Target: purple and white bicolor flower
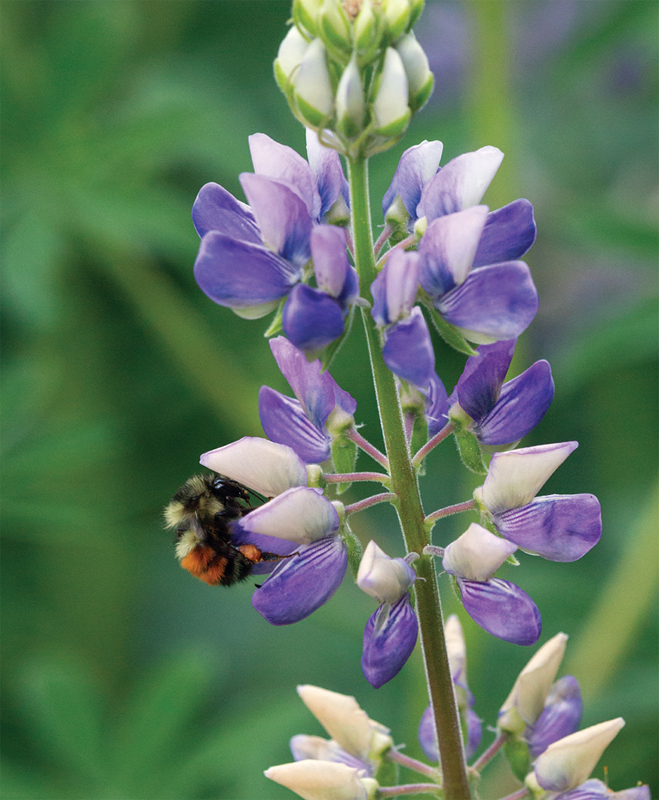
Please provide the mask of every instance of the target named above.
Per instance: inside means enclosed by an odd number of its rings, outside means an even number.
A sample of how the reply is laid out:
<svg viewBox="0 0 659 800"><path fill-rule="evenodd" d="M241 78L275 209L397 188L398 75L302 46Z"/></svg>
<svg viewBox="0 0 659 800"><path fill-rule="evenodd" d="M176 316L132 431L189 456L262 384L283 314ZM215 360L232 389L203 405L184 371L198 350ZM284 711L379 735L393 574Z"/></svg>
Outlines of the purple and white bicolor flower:
<svg viewBox="0 0 659 800"><path fill-rule="evenodd" d="M600 503L592 494L535 496L549 477L579 445L573 441L494 453L484 484L475 490L474 498L481 511L488 517L502 536L525 551L536 554L553 561L568 562L581 558L599 541L602 529Z"/></svg>
<svg viewBox="0 0 659 800"><path fill-rule="evenodd" d="M575 677L567 675L556 681L548 693L542 713L526 735L530 753L532 758L536 758L540 755L554 742L577 731L581 722L583 711L583 703L579 683Z"/></svg>
<svg viewBox="0 0 659 800"><path fill-rule="evenodd" d="M541 632L541 619L538 609L530 597L517 586L507 581L492 576L517 549L516 545L491 533L477 523L472 523L465 533L446 547L442 563L446 572L455 577L465 609L472 619L485 630L495 636L509 642L527 646L536 643Z"/></svg>
<svg viewBox="0 0 659 800"><path fill-rule="evenodd" d="M445 623L445 634L450 671L455 688L459 712L466 722L466 731L465 754L467 761L473 756L479 746L482 735L482 722L473 710L475 700L467 685L466 670L466 650L464 637L461 624L457 615L450 615ZM430 704L422 716L418 731L419 742L424 753L428 759L437 762L439 761L439 752L433 710Z"/></svg>
<svg viewBox="0 0 659 800"><path fill-rule="evenodd" d="M330 457L332 438L339 435L354 424L353 416L357 403L346 391L342 390L327 371L323 371L320 360L309 362L303 352L282 336L270 340L270 347L280 369L292 389L296 399L292 399L267 386L262 386L259 393L259 414L264 431L270 440L291 447L305 463L321 464Z"/></svg>
<svg viewBox="0 0 659 800"><path fill-rule="evenodd" d="M493 446L516 443L525 436L540 422L550 405L554 395L554 384L549 363L544 360L538 361L513 380L503 383L513 356L517 338L479 346L476 355L468 358L464 370L449 400L451 405L450 416L456 425L460 425L473 433L482 445Z"/></svg>
<svg viewBox="0 0 659 800"><path fill-rule="evenodd" d="M250 205L240 202L218 184L210 183L202 187L193 206L192 218L202 243L195 263L195 277L201 289L213 300L246 318L260 318L274 309L304 279L304 268L313 253L322 262L337 257L337 272L343 274L343 283L334 275L322 285L333 288L329 294L321 290L322 297L296 293L286 314L284 329L290 328L293 341L306 348L304 324L297 319L312 304L323 320L325 338L338 330L337 320L344 312L340 304L347 305L356 291L355 275L345 268L345 240L340 254L339 232L332 238L312 237L312 232L344 191L345 179L338 154L321 146L314 131L309 131L307 137L308 163L291 148L274 141L264 134L256 134L248 138L255 172L241 174L240 181ZM308 347L323 346L313 341ZM321 276L327 270L320 266Z"/></svg>
<svg viewBox="0 0 659 800"><path fill-rule="evenodd" d="M608 788L606 784L597 779L589 779L574 789L552 796L554 800L651 800L651 795L649 785L639 785L622 791L614 792Z"/></svg>
<svg viewBox="0 0 659 800"><path fill-rule="evenodd" d="M419 280L418 254L396 250L387 260L383 269L371 286L373 305L371 313L377 325L384 333L383 358L390 370L401 379L422 390L427 390L435 373L435 357L427 324L419 307L415 305Z"/></svg>
<svg viewBox="0 0 659 800"><path fill-rule="evenodd" d="M383 216L387 219L397 198L401 200L411 226L424 215L429 223L441 216L457 212L479 203L501 163L503 155L497 148L489 147L461 155L439 168L439 163L442 153L442 143L438 141L425 141L410 148L403 153L391 184L383 199ZM536 230L532 206L526 199L519 199L489 214L480 236L471 266L475 268L520 259L535 242Z"/></svg>
<svg viewBox="0 0 659 800"><path fill-rule="evenodd" d="M365 550L358 570L357 583L361 589L379 602L380 606L367 622L363 636L362 670L369 683L377 689L393 678L401 670L413 651L418 637L418 621L412 605L409 589L416 579L416 572L405 559L389 557L374 541L370 541Z"/></svg>
<svg viewBox="0 0 659 800"><path fill-rule="evenodd" d="M342 581L347 567L347 548L339 535L339 516L333 504L324 497L321 490L307 487L307 466L290 447L255 437L245 437L236 442L203 454L200 460L203 465L272 499L247 513L233 524L234 537L242 544L255 544L260 550L288 557L278 562L265 562L254 567L254 574L273 572L253 594L252 605L273 625L291 624L305 618L330 599Z"/></svg>

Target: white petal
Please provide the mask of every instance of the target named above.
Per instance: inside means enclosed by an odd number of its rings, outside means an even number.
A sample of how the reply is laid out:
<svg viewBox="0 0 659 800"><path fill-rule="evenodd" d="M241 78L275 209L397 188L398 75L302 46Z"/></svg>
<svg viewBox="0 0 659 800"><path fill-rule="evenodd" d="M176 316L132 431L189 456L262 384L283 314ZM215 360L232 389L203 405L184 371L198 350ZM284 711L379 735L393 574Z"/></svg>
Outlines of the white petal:
<svg viewBox="0 0 659 800"><path fill-rule="evenodd" d="M615 737L626 723L621 717L582 730L561 739L550 745L544 753L539 756L534 765L534 772L539 784L544 788L561 792L574 788L587 780L607 746Z"/></svg>
<svg viewBox="0 0 659 800"><path fill-rule="evenodd" d="M499 725L502 729L520 733L518 715L525 724L532 725L536 722L544 707L545 700L555 678L563 658L568 638L565 633L558 633L537 651L521 672L499 713Z"/></svg>
<svg viewBox="0 0 659 800"><path fill-rule="evenodd" d="M313 488L297 487L286 491L269 502L255 509L241 519L241 527L253 533L273 536L300 544L310 544L338 530L339 522L338 514L331 502L324 497L321 491Z"/></svg>
<svg viewBox="0 0 659 800"><path fill-rule="evenodd" d="M544 484L553 473L578 446L577 441L531 447L500 453L495 453L491 460L488 473L482 488L483 503L491 513L496 514L511 509L520 507L530 503Z"/></svg>
<svg viewBox="0 0 659 800"><path fill-rule="evenodd" d="M270 768L263 773L268 778L288 788L306 800L366 800L368 794L366 789L358 777L358 770L336 762L329 762L314 760L303 760Z"/></svg>
<svg viewBox="0 0 659 800"><path fill-rule="evenodd" d="M493 534L476 523L472 523L465 533L447 547L442 562L445 570L467 580L483 582L488 580L517 548L514 544Z"/></svg>
<svg viewBox="0 0 659 800"><path fill-rule="evenodd" d="M460 675L464 684L466 669L466 646L462 627L457 615L451 614L445 622L445 636L451 675L454 676Z"/></svg>
<svg viewBox="0 0 659 800"><path fill-rule="evenodd" d="M300 64L309 45L306 39L301 35L296 26L292 26L283 40L279 48L277 60L286 77L290 80L293 72Z"/></svg>
<svg viewBox="0 0 659 800"><path fill-rule="evenodd" d="M371 540L365 550L358 569L357 584L361 590L382 603L388 603L392 604L398 601L408 589L414 580L415 576L414 571L401 559L391 559L375 542Z"/></svg>
<svg viewBox="0 0 659 800"><path fill-rule="evenodd" d="M383 129L405 117L408 112L408 85L407 78L401 57L394 48L387 48L378 91L373 106L373 112L376 119L376 126L378 130Z"/></svg>
<svg viewBox="0 0 659 800"><path fill-rule="evenodd" d="M201 464L252 489L266 497L275 497L290 488L307 485L307 472L305 464L291 448L259 437L244 437L239 440L223 447L204 453L199 460Z"/></svg>

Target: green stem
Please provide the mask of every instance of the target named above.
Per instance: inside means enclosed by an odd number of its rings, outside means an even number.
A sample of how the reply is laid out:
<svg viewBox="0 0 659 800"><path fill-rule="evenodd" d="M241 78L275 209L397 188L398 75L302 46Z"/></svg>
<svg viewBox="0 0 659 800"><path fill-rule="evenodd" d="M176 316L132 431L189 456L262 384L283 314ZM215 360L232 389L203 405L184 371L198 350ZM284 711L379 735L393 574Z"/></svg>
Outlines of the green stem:
<svg viewBox="0 0 659 800"><path fill-rule="evenodd" d="M384 363L378 332L370 314L362 310L378 405L391 476L391 490L396 496L394 503L398 513L407 550L418 553L420 557L414 566L420 579L415 583L416 607L419 620L420 637L430 697L435 719L446 800L469 800L470 794L465 765L461 732L449 667L436 574L432 558L423 555L423 548L429 543L415 469L412 463L405 435L403 416L393 375ZM367 159L355 158L349 164L355 263L363 286L369 286L377 276L373 252L368 186Z"/></svg>

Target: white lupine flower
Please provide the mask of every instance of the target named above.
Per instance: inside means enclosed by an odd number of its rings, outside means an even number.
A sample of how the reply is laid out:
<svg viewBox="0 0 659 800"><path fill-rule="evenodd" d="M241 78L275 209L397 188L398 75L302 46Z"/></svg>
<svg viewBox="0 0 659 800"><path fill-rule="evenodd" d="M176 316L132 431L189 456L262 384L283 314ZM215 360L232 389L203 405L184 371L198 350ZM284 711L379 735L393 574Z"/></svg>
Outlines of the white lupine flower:
<svg viewBox="0 0 659 800"><path fill-rule="evenodd" d="M276 61L276 65L281 71L284 77L289 81L294 80L293 73L299 66L310 43L302 36L296 26L292 26L280 45Z"/></svg>
<svg viewBox="0 0 659 800"><path fill-rule="evenodd" d="M270 768L263 773L268 778L288 788L306 800L367 800L373 796L377 783L371 779L360 779L358 770L341 763L312 760L303 760Z"/></svg>
<svg viewBox="0 0 659 800"><path fill-rule="evenodd" d="M341 76L336 93L336 115L338 127L348 136L355 135L360 132L363 126L365 113L365 100L363 86L359 68L355 57L353 56Z"/></svg>
<svg viewBox="0 0 659 800"><path fill-rule="evenodd" d="M462 627L457 614L452 614L447 619L445 623L445 637L448 655L449 664L452 677L459 675L463 681L466 674L466 646Z"/></svg>
<svg viewBox="0 0 659 800"><path fill-rule="evenodd" d="M554 681L563 658L568 638L565 633L558 633L538 650L530 660L519 675L508 697L500 709L498 724L501 729L513 732L522 733L526 726L534 724L542 712L547 695Z"/></svg>
<svg viewBox="0 0 659 800"><path fill-rule="evenodd" d="M373 106L373 112L376 120L377 130L385 135L401 133L410 115L408 105L409 96L407 78L401 57L394 48L388 47L386 53L378 90Z"/></svg>
<svg viewBox="0 0 659 800"><path fill-rule="evenodd" d="M408 81L410 104L415 110L423 104L430 94L433 83L433 77L425 51L418 42L412 31L401 38L395 43L395 47L402 59Z"/></svg>
<svg viewBox="0 0 659 800"><path fill-rule="evenodd" d="M606 748L626 723L623 718L617 718L582 730L554 742L538 758L534 764L534 774L540 787L550 791L563 792L578 786L587 780Z"/></svg>
<svg viewBox="0 0 659 800"><path fill-rule="evenodd" d="M488 580L517 548L514 544L494 535L476 523L472 523L465 533L447 547L443 559L443 567L449 573L471 581L483 582Z"/></svg>
<svg viewBox="0 0 659 800"><path fill-rule="evenodd" d="M391 559L374 541L370 541L365 550L358 569L357 584L361 590L381 603L395 604L411 586L416 576L413 569L402 559Z"/></svg>
<svg viewBox="0 0 659 800"><path fill-rule="evenodd" d="M361 708L354 697L349 696L310 685L297 686L298 694L309 709L323 726L333 740L337 742L342 749L362 760L381 753L393 745L393 741L389 735L389 730L380 724L369 719L368 715Z"/></svg>
<svg viewBox="0 0 659 800"><path fill-rule="evenodd" d="M320 124L332 111L334 104L334 97L328 68L325 48L321 39L317 38L311 42L300 64L297 78L295 82L295 97L302 115L313 125Z"/></svg>

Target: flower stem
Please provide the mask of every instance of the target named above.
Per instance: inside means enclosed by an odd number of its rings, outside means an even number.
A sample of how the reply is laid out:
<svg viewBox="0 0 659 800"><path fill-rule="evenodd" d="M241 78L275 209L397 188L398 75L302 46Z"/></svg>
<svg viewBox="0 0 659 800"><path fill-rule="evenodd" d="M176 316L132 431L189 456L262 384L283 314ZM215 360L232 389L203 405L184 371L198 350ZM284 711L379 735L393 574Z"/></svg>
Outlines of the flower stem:
<svg viewBox="0 0 659 800"><path fill-rule="evenodd" d="M382 493L367 498L344 507L345 514L348 515L365 509L371 506L391 500L397 497L392 493Z"/></svg>
<svg viewBox="0 0 659 800"><path fill-rule="evenodd" d="M443 508L429 514L425 519L426 525L433 523L442 518L458 513L471 510L475 507L475 502L473 499L468 501Z"/></svg>
<svg viewBox="0 0 659 800"><path fill-rule="evenodd" d="M441 790L440 786L436 784L426 784L421 783L417 784L411 784L389 787L380 787L378 791L380 797L394 797L403 795L424 794L439 794Z"/></svg>
<svg viewBox="0 0 659 800"><path fill-rule="evenodd" d="M429 543L415 469L411 461L405 435L402 411L393 375L384 363L377 331L371 316L362 310L376 394L391 476L391 489L398 498L394 503L399 516L407 551L417 553L421 556L415 564L418 577L425 579L415 583L416 607L419 620L420 637L431 702L437 729L440 758L446 800L468 800L470 796L461 733L448 661L436 572L431 557L423 556L423 548ZM373 253L368 188L367 159L357 157L349 161L351 200L356 267L363 286L369 286L377 276Z"/></svg>
<svg viewBox="0 0 659 800"><path fill-rule="evenodd" d="M445 426L422 447L418 451L413 457L412 460L413 465L418 468L427 454L452 433L453 429L453 423L450 422Z"/></svg>
<svg viewBox="0 0 659 800"><path fill-rule="evenodd" d="M383 467L388 470L389 464L386 456L370 443L353 427L348 431L348 438L352 440L357 446L369 455Z"/></svg>
<svg viewBox="0 0 659 800"><path fill-rule="evenodd" d="M328 483L344 483L364 481L370 481L388 484L390 480L389 476L383 473L373 472L358 472L354 473L323 473L323 480Z"/></svg>
<svg viewBox="0 0 659 800"><path fill-rule="evenodd" d="M502 800L521 800L525 797L530 793L526 787L522 787L522 788L515 792L501 799Z"/></svg>
<svg viewBox="0 0 659 800"><path fill-rule="evenodd" d="M392 748L385 754L390 760L402 766L436 780L440 778L438 770L420 761L405 755L396 749Z"/></svg>
<svg viewBox="0 0 659 800"><path fill-rule="evenodd" d="M492 759L505 743L508 735L502 732L495 740L471 767L472 770L479 771Z"/></svg>
<svg viewBox="0 0 659 800"><path fill-rule="evenodd" d="M392 247L384 253L377 263L377 268L379 272L382 269L387 260L392 253L397 250L404 250L414 244L416 241L415 235L410 235L405 239Z"/></svg>
<svg viewBox="0 0 659 800"><path fill-rule="evenodd" d="M377 240L374 246L374 254L376 258L378 256L382 248L393 231L393 225L387 224L384 228Z"/></svg>

